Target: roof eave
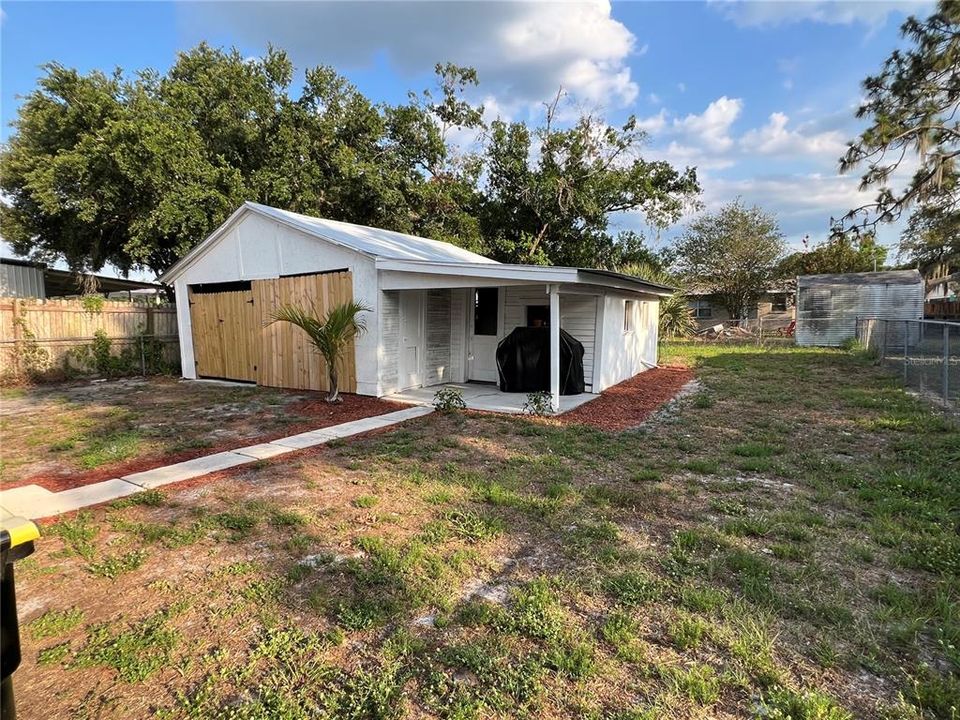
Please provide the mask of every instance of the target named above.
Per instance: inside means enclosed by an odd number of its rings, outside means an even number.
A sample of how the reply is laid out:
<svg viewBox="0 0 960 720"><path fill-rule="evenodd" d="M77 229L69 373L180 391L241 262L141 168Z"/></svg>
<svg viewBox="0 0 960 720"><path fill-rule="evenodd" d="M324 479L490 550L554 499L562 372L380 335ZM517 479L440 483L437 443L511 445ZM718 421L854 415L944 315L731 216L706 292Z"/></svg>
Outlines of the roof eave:
<svg viewBox="0 0 960 720"><path fill-rule="evenodd" d="M619 289L655 295L659 297L667 297L676 292L676 288L611 271L592 269L578 269L578 278L581 274L585 277L592 275L604 278L608 281L600 284L615 287Z"/></svg>
<svg viewBox="0 0 960 720"><path fill-rule="evenodd" d="M510 280L524 280L534 283L599 285L616 289L662 297L671 295L675 289L613 272L557 266L543 266L491 263L464 263L378 258L376 264L377 270L443 275L458 275L469 277Z"/></svg>

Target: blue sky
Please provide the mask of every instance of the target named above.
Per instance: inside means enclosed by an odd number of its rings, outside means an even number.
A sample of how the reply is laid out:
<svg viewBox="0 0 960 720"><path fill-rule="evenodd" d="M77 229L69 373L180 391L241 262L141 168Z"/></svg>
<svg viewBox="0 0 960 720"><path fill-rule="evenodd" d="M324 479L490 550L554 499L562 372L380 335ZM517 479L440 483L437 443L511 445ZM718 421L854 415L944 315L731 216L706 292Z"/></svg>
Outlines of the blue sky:
<svg viewBox="0 0 960 720"><path fill-rule="evenodd" d="M332 64L374 100L401 101L409 90L429 86L434 63L448 60L477 67L481 83L476 99L483 100L490 118L536 119L544 102L562 85L578 107L600 112L613 122L636 114L651 136L643 155L698 166L708 210L739 196L776 213L787 239L794 245L807 233L815 241L825 236L829 220L868 198L858 193L856 178L837 176L836 160L860 124L853 118L863 77L873 72L900 42L898 28L907 14L929 12L930 2L712 2L467 3L165 2L3 2L0 30L1 139L8 139L21 96L34 89L42 63L54 61L86 71L169 67L177 53L202 41L239 48L245 55L261 55L268 42L289 51L299 70L318 64ZM618 218L621 227L644 228L641 217ZM896 239L896 228L887 228L880 237L888 244Z"/></svg>

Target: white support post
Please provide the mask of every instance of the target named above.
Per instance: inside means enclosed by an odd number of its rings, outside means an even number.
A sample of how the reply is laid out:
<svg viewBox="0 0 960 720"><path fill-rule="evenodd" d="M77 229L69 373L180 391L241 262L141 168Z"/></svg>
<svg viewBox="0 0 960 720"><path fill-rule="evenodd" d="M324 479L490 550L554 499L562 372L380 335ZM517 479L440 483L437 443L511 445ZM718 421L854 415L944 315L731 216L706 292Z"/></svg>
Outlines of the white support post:
<svg viewBox="0 0 960 720"><path fill-rule="evenodd" d="M560 408L560 311L559 286L555 284L550 284L547 289L549 295L550 319L550 379L551 407L554 413L558 412Z"/></svg>

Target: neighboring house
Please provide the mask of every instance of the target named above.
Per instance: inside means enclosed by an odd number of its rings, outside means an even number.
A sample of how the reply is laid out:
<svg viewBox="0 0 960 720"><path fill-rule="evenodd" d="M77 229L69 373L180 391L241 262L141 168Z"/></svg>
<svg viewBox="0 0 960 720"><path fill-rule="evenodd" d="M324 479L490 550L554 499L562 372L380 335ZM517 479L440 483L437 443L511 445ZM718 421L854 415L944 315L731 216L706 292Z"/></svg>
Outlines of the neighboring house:
<svg viewBox="0 0 960 720"><path fill-rule="evenodd" d="M273 386L326 389L326 377L300 332L278 324L263 326L279 303L312 303L319 312L350 298L371 308L366 317L368 332L359 338L343 368L344 390L379 397L410 388L469 381L495 382L498 378L497 344L517 326L549 326L551 360L558 357L560 327L582 343L586 390L597 393L657 363L657 332L660 297L668 296L673 289L621 274L590 269L502 264L454 245L390 231L311 217L248 202L165 274L161 280L176 287L183 376L237 379ZM552 367L550 388L555 406L559 401L559 369Z"/></svg>
<svg viewBox="0 0 960 720"><path fill-rule="evenodd" d="M949 302L956 302L960 288L960 270L948 263L933 263L922 269L922 273L925 279L925 301L930 302L944 301Z"/></svg>
<svg viewBox="0 0 960 720"><path fill-rule="evenodd" d="M953 321L960 320L960 270L948 263L934 263L922 269L925 280L925 299L924 316L929 319Z"/></svg>
<svg viewBox="0 0 960 720"><path fill-rule="evenodd" d="M805 346L838 346L856 337L857 321L866 319L911 320L922 319L925 293L923 276L916 270L889 271L799 276L797 288L797 312L796 343Z"/></svg>
<svg viewBox="0 0 960 720"><path fill-rule="evenodd" d="M52 269L42 263L10 258L0 258L0 296L43 299L81 295L83 291L77 274L68 271ZM162 291L162 287L157 284L99 275L96 274L97 292L113 297L154 296Z"/></svg>
<svg viewBox="0 0 960 720"><path fill-rule="evenodd" d="M746 319L748 325L753 325L758 319L762 320L764 330L789 325L794 316L795 282L790 280L770 284ZM700 327L705 328L720 324L741 324L742 320L732 318L712 288L699 287L687 291L688 303Z"/></svg>

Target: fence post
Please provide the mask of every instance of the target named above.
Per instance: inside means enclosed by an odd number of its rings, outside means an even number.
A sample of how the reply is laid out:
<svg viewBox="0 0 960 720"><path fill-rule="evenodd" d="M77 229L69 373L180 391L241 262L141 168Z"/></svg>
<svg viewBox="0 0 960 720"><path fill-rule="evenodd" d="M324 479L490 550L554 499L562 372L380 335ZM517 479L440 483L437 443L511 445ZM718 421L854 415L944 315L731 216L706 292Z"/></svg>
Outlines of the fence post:
<svg viewBox="0 0 960 720"><path fill-rule="evenodd" d="M949 405L949 351L950 345L949 341L950 329L950 325L946 324L943 327L943 357L942 380L942 386L944 403Z"/></svg>
<svg viewBox="0 0 960 720"><path fill-rule="evenodd" d="M146 305L146 313L144 334L153 336L155 333L155 326L154 309L152 305Z"/></svg>
<svg viewBox="0 0 960 720"><path fill-rule="evenodd" d="M141 375L144 376L146 375L144 346L144 335L140 334L138 338L139 342L140 357L141 367Z"/></svg>
<svg viewBox="0 0 960 720"><path fill-rule="evenodd" d="M904 344L903 353L903 367L904 385L907 386L908 374L907 368L908 352L908 336L909 330L908 321L904 320L904 324L905 328L904 331L903 346Z"/></svg>
<svg viewBox="0 0 960 720"><path fill-rule="evenodd" d="M22 371L22 351L23 329L20 317L20 299L16 297L12 298L12 323L14 335L14 343L13 362L15 377L20 378Z"/></svg>

